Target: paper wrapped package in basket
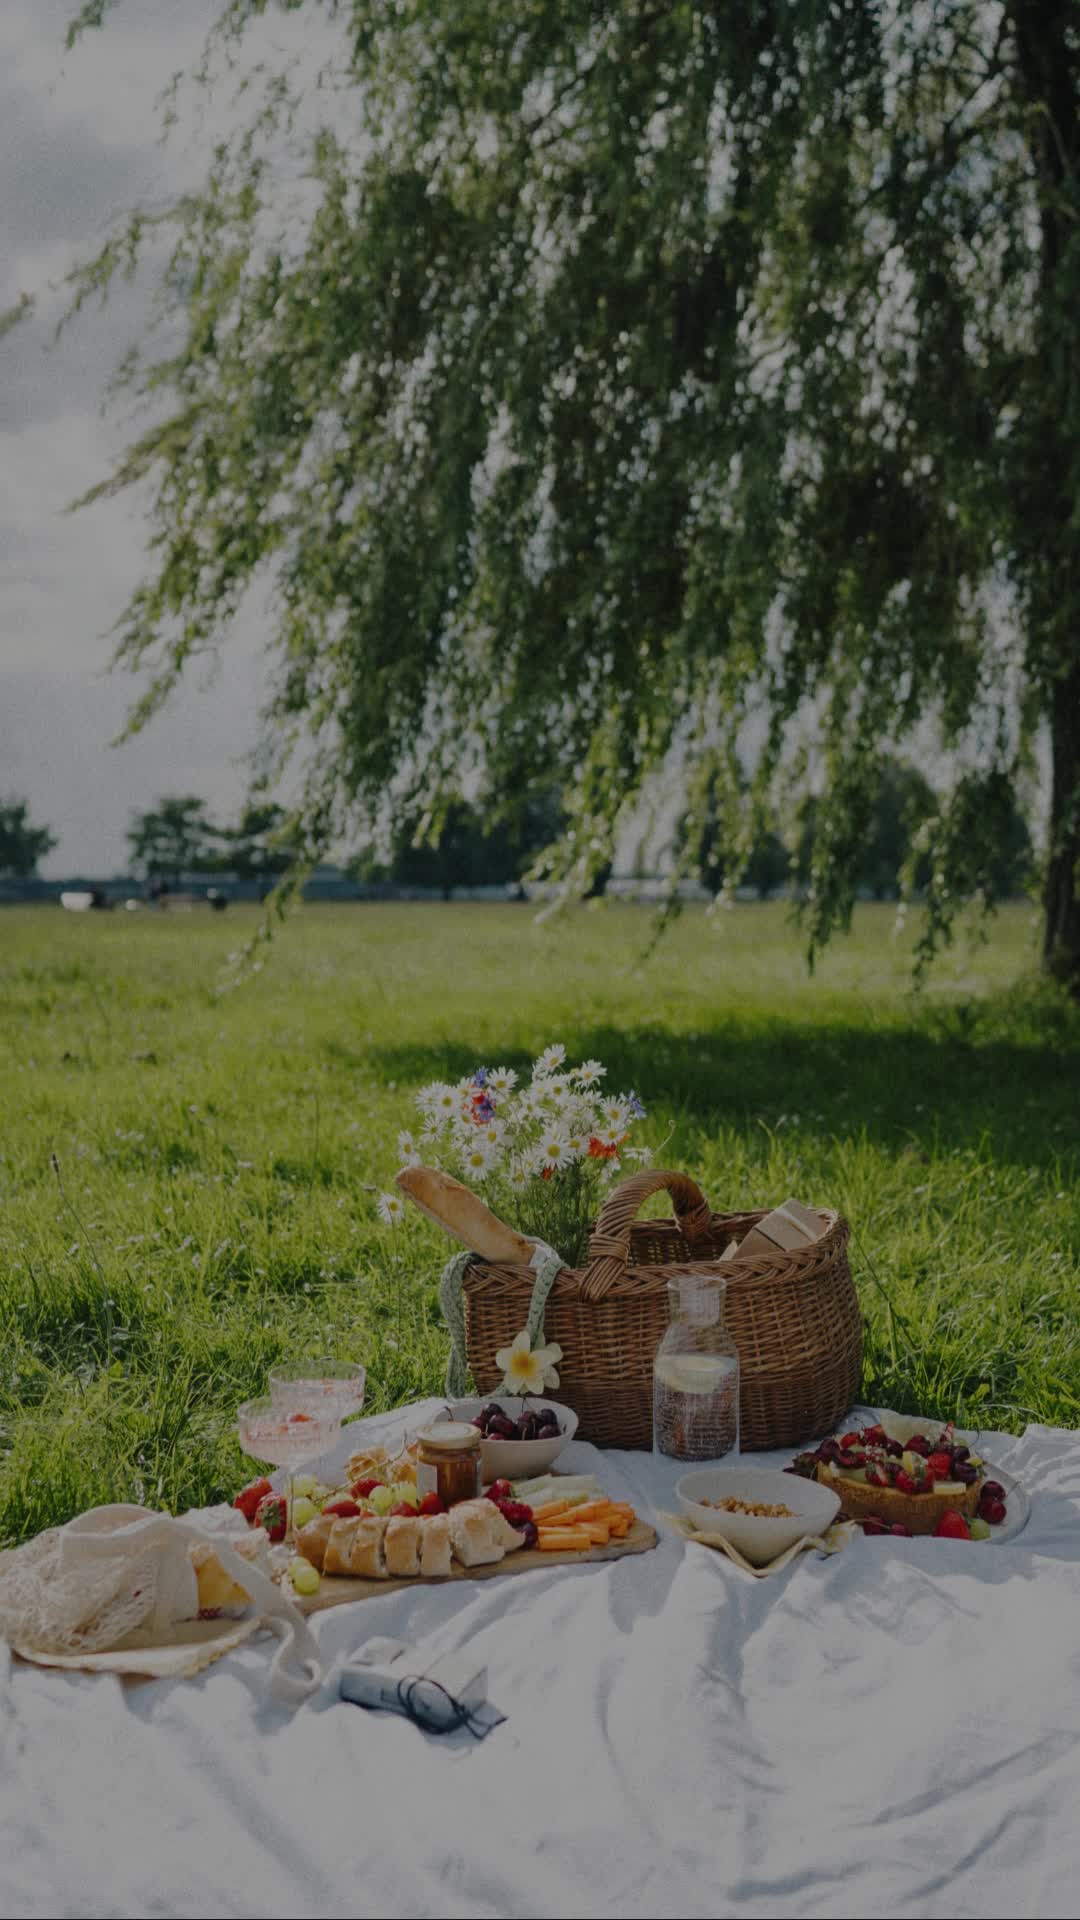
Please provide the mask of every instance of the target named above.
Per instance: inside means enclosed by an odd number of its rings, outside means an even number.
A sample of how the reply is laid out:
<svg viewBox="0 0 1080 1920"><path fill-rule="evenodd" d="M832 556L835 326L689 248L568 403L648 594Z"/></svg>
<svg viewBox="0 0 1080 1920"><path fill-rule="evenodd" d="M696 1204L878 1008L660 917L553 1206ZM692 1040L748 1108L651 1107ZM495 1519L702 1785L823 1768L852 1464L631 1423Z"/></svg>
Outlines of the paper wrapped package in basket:
<svg viewBox="0 0 1080 1920"><path fill-rule="evenodd" d="M265 1624L283 1640L272 1667L273 1690L283 1699L302 1699L319 1680L317 1648L299 1613L233 1532L128 1504L95 1508L0 1555L0 1636L25 1658L51 1663L108 1665L108 1657L117 1656L117 1671L185 1671L175 1654L186 1645L193 1651L191 1670L206 1662L197 1659L199 1614L228 1607L248 1617L244 1633Z"/></svg>

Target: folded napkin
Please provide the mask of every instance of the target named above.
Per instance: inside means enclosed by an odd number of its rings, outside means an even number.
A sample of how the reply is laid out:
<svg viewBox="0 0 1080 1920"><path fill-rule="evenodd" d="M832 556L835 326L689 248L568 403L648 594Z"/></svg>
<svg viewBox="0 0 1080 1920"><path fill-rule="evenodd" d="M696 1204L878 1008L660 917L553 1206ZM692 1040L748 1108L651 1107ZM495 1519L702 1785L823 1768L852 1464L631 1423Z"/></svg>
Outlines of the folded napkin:
<svg viewBox="0 0 1080 1920"><path fill-rule="evenodd" d="M841 1520L834 1523L821 1535L805 1535L787 1548L768 1564L754 1565L728 1540L720 1535L700 1530L685 1517L662 1512L659 1517L686 1540L719 1550L740 1569L756 1578L762 1578L779 1571L804 1549L814 1549L825 1556L842 1551L859 1528L854 1522Z"/></svg>

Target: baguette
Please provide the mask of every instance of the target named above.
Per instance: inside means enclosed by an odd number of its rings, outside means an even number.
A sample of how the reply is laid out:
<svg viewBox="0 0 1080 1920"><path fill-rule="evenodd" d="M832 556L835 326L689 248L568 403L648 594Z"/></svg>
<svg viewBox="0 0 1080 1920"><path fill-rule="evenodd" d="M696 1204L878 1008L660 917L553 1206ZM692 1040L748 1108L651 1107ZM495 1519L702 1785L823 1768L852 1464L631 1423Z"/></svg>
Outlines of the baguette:
<svg viewBox="0 0 1080 1920"><path fill-rule="evenodd" d="M438 1169L412 1165L396 1175L396 1185L417 1207L453 1237L485 1260L501 1263L528 1265L534 1253L534 1243L505 1225L472 1190Z"/></svg>

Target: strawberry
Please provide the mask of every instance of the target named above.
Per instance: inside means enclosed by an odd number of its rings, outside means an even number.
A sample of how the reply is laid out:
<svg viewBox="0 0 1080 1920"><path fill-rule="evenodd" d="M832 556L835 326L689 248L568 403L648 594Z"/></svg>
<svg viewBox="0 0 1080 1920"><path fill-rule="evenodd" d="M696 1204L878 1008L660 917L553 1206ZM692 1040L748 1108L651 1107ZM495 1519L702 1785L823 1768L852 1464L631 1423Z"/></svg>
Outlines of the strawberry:
<svg viewBox="0 0 1080 1920"><path fill-rule="evenodd" d="M934 1452L928 1457L927 1467L937 1478L944 1479L950 1478L952 1474L952 1460L949 1454L942 1452Z"/></svg>
<svg viewBox="0 0 1080 1920"><path fill-rule="evenodd" d="M272 1543L277 1543L284 1539L287 1529L286 1501L282 1495L270 1492L260 1500L255 1513L255 1524L264 1528L267 1532Z"/></svg>
<svg viewBox="0 0 1080 1920"><path fill-rule="evenodd" d="M301 1411L297 1411L288 1416L286 1424L310 1423L314 1419L312 1415Z"/></svg>
<svg viewBox="0 0 1080 1920"><path fill-rule="evenodd" d="M897 1491L909 1495L914 1495L917 1491L917 1484L914 1479L901 1468L897 1471L894 1484Z"/></svg>
<svg viewBox="0 0 1080 1920"><path fill-rule="evenodd" d="M889 1478L882 1466L875 1464L871 1464L866 1467L866 1483L879 1488L889 1486Z"/></svg>
<svg viewBox="0 0 1080 1920"><path fill-rule="evenodd" d="M841 1448L846 1449L857 1448L860 1444L862 1437L861 1433L853 1431L841 1436L840 1443Z"/></svg>
<svg viewBox="0 0 1080 1920"><path fill-rule="evenodd" d="M264 1496L272 1492L271 1481L266 1478L260 1478L242 1489L234 1499L233 1506L242 1513L249 1525L254 1524L257 1507Z"/></svg>
<svg viewBox="0 0 1080 1920"><path fill-rule="evenodd" d="M935 1532L938 1537L969 1540L971 1536L970 1528L967 1520L961 1512L947 1509L940 1517Z"/></svg>
<svg viewBox="0 0 1080 1920"><path fill-rule="evenodd" d="M356 1499L367 1498L376 1487L386 1484L380 1479L375 1477L367 1477L356 1482L351 1489L352 1496Z"/></svg>
<svg viewBox="0 0 1080 1920"><path fill-rule="evenodd" d="M397 1517L407 1517L412 1518L416 1517L417 1510L412 1507L409 1503L402 1502L389 1510L388 1518Z"/></svg>
<svg viewBox="0 0 1080 1920"><path fill-rule="evenodd" d="M417 1511L420 1516L433 1516L446 1511L445 1504L437 1492L430 1492L421 1499Z"/></svg>
<svg viewBox="0 0 1080 1920"><path fill-rule="evenodd" d="M350 1518L359 1516L362 1510L355 1499L345 1496L340 1496L335 1499L324 1504L322 1511L339 1518Z"/></svg>
<svg viewBox="0 0 1080 1920"><path fill-rule="evenodd" d="M485 1489L486 1497L494 1501L514 1499L511 1483L505 1479L498 1479Z"/></svg>

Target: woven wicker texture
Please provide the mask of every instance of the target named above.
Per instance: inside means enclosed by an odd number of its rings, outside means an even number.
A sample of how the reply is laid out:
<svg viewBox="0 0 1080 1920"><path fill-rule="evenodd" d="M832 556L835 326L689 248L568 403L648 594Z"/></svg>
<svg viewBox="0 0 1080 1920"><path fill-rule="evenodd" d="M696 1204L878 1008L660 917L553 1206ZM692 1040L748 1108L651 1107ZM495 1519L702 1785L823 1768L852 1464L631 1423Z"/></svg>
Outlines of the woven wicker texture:
<svg viewBox="0 0 1080 1920"><path fill-rule="evenodd" d="M671 1314L667 1282L681 1272L727 1281L726 1317L741 1354L740 1445L749 1451L792 1445L833 1430L857 1398L861 1375L862 1320L847 1258L848 1226L836 1213L820 1210L826 1228L820 1240L803 1249L720 1263L719 1254L765 1216L762 1211L714 1215L694 1181L679 1172L651 1170L622 1181L604 1205L590 1240L586 1267L560 1271L545 1308L546 1337L563 1347L558 1398L579 1413L579 1437L603 1446L648 1450L652 1443L652 1371L654 1356ZM501 1378L493 1357L525 1324L535 1275L530 1267L474 1261L464 1276L467 1353L478 1393L496 1392ZM636 1219L639 1208L659 1190L671 1194L674 1219Z"/></svg>

